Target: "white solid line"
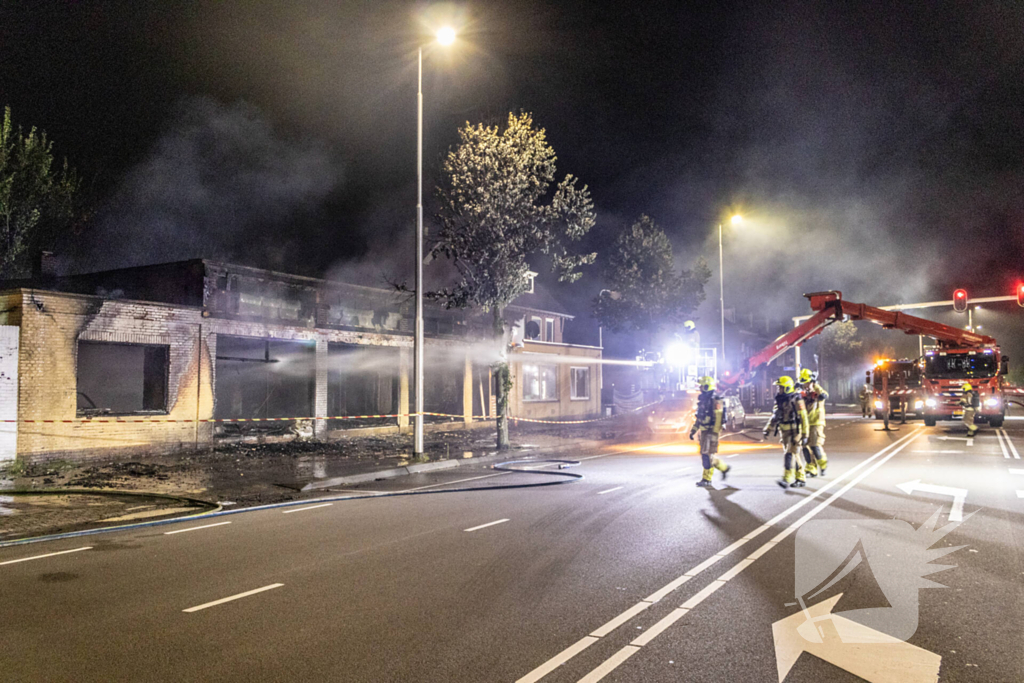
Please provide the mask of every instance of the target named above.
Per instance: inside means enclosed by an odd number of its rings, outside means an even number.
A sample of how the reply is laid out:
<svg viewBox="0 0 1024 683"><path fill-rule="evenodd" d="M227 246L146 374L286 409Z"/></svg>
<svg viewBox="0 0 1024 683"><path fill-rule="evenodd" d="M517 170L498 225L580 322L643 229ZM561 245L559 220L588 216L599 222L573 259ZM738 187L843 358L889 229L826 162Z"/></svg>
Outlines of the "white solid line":
<svg viewBox="0 0 1024 683"><path fill-rule="evenodd" d="M82 547L70 550L62 551L35 556L0 562L0 566L49 557L71 553L87 550L93 548L90 546L88 547Z"/></svg>
<svg viewBox="0 0 1024 683"><path fill-rule="evenodd" d="M1021 459L1020 455L1005 429L1002 429L1002 434L1005 441L1008 446L1012 452L1015 459Z"/></svg>
<svg viewBox="0 0 1024 683"><path fill-rule="evenodd" d="M589 673L584 678L580 679L578 683L596 683L602 679L621 664L641 649L631 645L626 645L614 655Z"/></svg>
<svg viewBox="0 0 1024 683"><path fill-rule="evenodd" d="M599 492L598 493L597 495L601 495L615 491L620 490L625 487L620 486L614 488Z"/></svg>
<svg viewBox="0 0 1024 683"><path fill-rule="evenodd" d="M1003 441L1002 435L1000 434L1000 430L996 429L995 432L999 446L1005 459L1010 459L1011 457L1008 450L1005 445Z"/></svg>
<svg viewBox="0 0 1024 683"><path fill-rule="evenodd" d="M507 518L470 528L463 530L466 532L470 532L510 521L511 520Z"/></svg>
<svg viewBox="0 0 1024 683"><path fill-rule="evenodd" d="M214 527L231 524L230 520L225 522L222 522L194 527L165 532L164 531L164 535L170 535Z"/></svg>
<svg viewBox="0 0 1024 683"><path fill-rule="evenodd" d="M591 636L599 638L606 636L616 628L636 615L650 607L652 603L646 602L639 602L624 612L591 633Z"/></svg>
<svg viewBox="0 0 1024 683"><path fill-rule="evenodd" d="M300 508L287 510L283 511L283 514L288 514L296 512L331 506L333 503L325 503L323 504L316 505Z"/></svg>
<svg viewBox="0 0 1024 683"><path fill-rule="evenodd" d="M659 601L680 586L694 578L684 574L646 598L645 601L653 603Z"/></svg>
<svg viewBox="0 0 1024 683"><path fill-rule="evenodd" d="M686 614L689 610L678 608L670 613L640 636L633 640L630 644L639 647L646 645L651 640L674 623L680 618Z"/></svg>
<svg viewBox="0 0 1024 683"><path fill-rule="evenodd" d="M517 680L516 683L535 683L552 671L574 657L588 647L600 639L591 636L587 636L582 639L560 653L541 666L535 669L526 675Z"/></svg>
<svg viewBox="0 0 1024 683"><path fill-rule="evenodd" d="M709 596L725 585L725 581L719 580L715 580L680 606L683 609L691 610L701 603Z"/></svg>
<svg viewBox="0 0 1024 683"><path fill-rule="evenodd" d="M283 586L285 584L276 583L242 593L182 610L184 613L191 613L231 601Z"/></svg>

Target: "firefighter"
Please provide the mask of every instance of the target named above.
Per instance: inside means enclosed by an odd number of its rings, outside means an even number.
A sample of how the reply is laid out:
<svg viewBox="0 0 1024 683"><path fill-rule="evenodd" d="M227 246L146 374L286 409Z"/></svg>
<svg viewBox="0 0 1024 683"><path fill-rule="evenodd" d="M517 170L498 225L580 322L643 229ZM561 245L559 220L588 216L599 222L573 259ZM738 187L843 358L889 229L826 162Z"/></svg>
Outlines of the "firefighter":
<svg viewBox="0 0 1024 683"><path fill-rule="evenodd" d="M978 429L974 421L976 411L980 406L980 398L978 392L974 391L972 387L969 383L962 384L962 395L960 401L960 405L964 408L963 419L963 423L967 426L968 436L972 438Z"/></svg>
<svg viewBox="0 0 1024 683"><path fill-rule="evenodd" d="M871 417L871 400L873 396L873 389L871 385L866 379L859 393L859 397L862 410L862 417L865 418Z"/></svg>
<svg viewBox="0 0 1024 683"><path fill-rule="evenodd" d="M698 487L712 488L712 477L716 469L721 471L723 481L731 468L717 457L719 437L722 427L724 414L722 398L715 393L716 382L712 377L706 376L699 379L700 392L694 423L689 434L690 440L694 439L696 432L700 429L700 450L703 468L702 478L696 483Z"/></svg>
<svg viewBox="0 0 1024 683"><path fill-rule="evenodd" d="M775 383L778 387L772 414L763 431L765 439L773 429L775 434L781 434L780 440L784 449L784 475L777 483L784 488L805 486L805 473L801 451L801 445L809 430L806 408L801 394L795 390L793 379L787 376L782 376Z"/></svg>
<svg viewBox="0 0 1024 683"><path fill-rule="evenodd" d="M828 394L817 381L817 374L805 367L800 374L800 385L808 416L808 423L809 429L804 440L803 449L803 454L806 465L805 470L807 475L812 477L824 476L827 466L827 457L823 448L825 440L825 402L828 398Z"/></svg>

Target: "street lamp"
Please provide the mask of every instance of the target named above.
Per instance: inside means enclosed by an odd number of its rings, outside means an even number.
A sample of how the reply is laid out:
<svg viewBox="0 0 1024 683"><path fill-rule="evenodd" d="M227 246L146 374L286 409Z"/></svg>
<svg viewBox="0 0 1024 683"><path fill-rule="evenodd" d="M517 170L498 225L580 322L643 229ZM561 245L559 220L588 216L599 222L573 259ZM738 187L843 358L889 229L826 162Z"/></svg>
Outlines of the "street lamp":
<svg viewBox="0 0 1024 683"><path fill-rule="evenodd" d="M415 290L414 368L414 455L421 455L424 450L423 440L424 348L423 291L423 207L422 203L423 135L422 55L424 50L422 44L418 50L417 111L417 222L416 245ZM457 36L454 28L444 26L435 33L436 41L443 46L451 45Z"/></svg>
<svg viewBox="0 0 1024 683"><path fill-rule="evenodd" d="M721 363L723 367L725 363L726 349L725 343L724 292L723 248L722 231L722 224L720 223L718 227L719 239L719 258L720 262L719 266L720 280L720 302L721 324L721 342L722 346ZM744 221L741 215L735 213L730 220L731 224L735 226L740 224Z"/></svg>

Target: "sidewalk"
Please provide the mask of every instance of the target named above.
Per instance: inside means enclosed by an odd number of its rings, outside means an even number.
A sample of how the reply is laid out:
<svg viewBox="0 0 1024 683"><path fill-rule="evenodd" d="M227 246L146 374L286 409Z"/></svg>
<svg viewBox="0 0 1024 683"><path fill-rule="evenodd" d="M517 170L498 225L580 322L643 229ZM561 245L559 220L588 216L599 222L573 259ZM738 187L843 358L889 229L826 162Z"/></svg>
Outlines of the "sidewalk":
<svg viewBox="0 0 1024 683"><path fill-rule="evenodd" d="M511 451L496 452L494 423L476 429L430 432L425 435L425 460L420 462L410 460L412 435L362 436L327 442L299 441L271 444L224 444L205 451L124 461L76 463L61 461L0 470L0 543L23 538L189 515L220 508L265 505L321 496L325 488L460 466L464 463L494 462L545 455L560 457L634 437L639 423L634 415L583 425L559 426L520 423L510 426Z"/></svg>

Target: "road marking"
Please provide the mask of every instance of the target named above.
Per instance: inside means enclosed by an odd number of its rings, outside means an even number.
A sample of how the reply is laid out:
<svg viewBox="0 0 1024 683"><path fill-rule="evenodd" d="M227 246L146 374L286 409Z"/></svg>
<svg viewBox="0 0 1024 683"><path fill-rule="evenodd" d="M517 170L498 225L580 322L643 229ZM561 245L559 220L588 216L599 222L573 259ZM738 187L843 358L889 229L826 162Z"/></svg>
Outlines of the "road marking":
<svg viewBox="0 0 1024 683"><path fill-rule="evenodd" d="M1004 458L1009 459L1011 458L1010 454L1004 442L999 430L994 430L997 437L997 441L1002 452Z"/></svg>
<svg viewBox="0 0 1024 683"><path fill-rule="evenodd" d="M322 504L316 505L300 508L287 510L283 511L283 514L288 514L296 512L331 506L333 503L326 503Z"/></svg>
<svg viewBox="0 0 1024 683"><path fill-rule="evenodd" d="M1009 473L1019 475L1024 475L1024 469L1016 468L1008 468Z"/></svg>
<svg viewBox="0 0 1024 683"><path fill-rule="evenodd" d="M1008 446L1012 452L1015 459L1021 459L1020 455L1005 429L996 431L1001 431L1003 438Z"/></svg>
<svg viewBox="0 0 1024 683"><path fill-rule="evenodd" d="M775 524L782 520L858 471L866 467L892 449L896 449L882 460L878 465L882 464L910 443L920 432L922 427L918 426L913 431L831 480L823 486L766 522L726 548L685 573L643 600L639 604L657 602L704 570L771 528ZM531 683L538 680L549 672L583 651L598 639L586 642L583 639L572 646L576 650L567 658L568 648L518 680L517 683ZM770 541L745 559L755 560L776 545L778 541ZM862 479L858 478L854 482L833 495L825 504L828 504ZM864 476L875 470L871 468ZM815 510L823 509L821 505Z"/></svg>
<svg viewBox="0 0 1024 683"><path fill-rule="evenodd" d="M625 487L620 486L614 488L599 492L598 493L597 495L601 495L619 490L620 490Z"/></svg>
<svg viewBox="0 0 1024 683"><path fill-rule="evenodd" d="M831 614L832 609L843 595L842 593L771 624L773 636L779 683L784 680L802 653L807 652L829 663L872 683L932 683L938 680L941 663L941 656L858 623L840 615ZM833 627L826 629L817 625L824 621L830 621Z"/></svg>
<svg viewBox="0 0 1024 683"><path fill-rule="evenodd" d="M595 683L603 678L634 654L640 650L640 648L632 645L626 645L610 658L579 681L579 683Z"/></svg>
<svg viewBox="0 0 1024 683"><path fill-rule="evenodd" d="M466 529L463 530L466 532L470 532L492 526L506 522L511 520L506 518L489 523Z"/></svg>
<svg viewBox="0 0 1024 683"><path fill-rule="evenodd" d="M959 488L949 487L923 483L919 480L915 480L897 485L899 489L910 495L915 491L919 491L941 495L953 496L953 502L951 510L948 517L949 521L963 521L963 506L969 490Z"/></svg>
<svg viewBox="0 0 1024 683"><path fill-rule="evenodd" d="M915 437L920 434L920 426L911 433L895 442L859 465L831 482L836 482L890 450L890 452L836 492L778 534L745 559L752 561L741 568L735 567L722 575L685 603L679 608L691 610L733 578L772 548L794 532L807 521L819 513L909 445ZM595 683L612 671L635 652L631 652L624 657L621 651L593 670L577 683ZM811 498L808 498L782 513L783 517ZM777 516L765 526L771 525L781 517Z"/></svg>
<svg viewBox="0 0 1024 683"><path fill-rule="evenodd" d="M941 454L961 454L966 452L962 450L918 450L920 449L911 451L911 452L916 453Z"/></svg>
<svg viewBox="0 0 1024 683"><path fill-rule="evenodd" d="M82 547L70 550L62 551L24 558L0 562L0 566L18 563L33 560L71 553L87 550L93 548L90 546L88 547Z"/></svg>
<svg viewBox="0 0 1024 683"><path fill-rule="evenodd" d="M285 584L276 583L256 589L196 606L182 610L184 613L193 613L211 607L246 597L283 586Z"/></svg>
<svg viewBox="0 0 1024 683"><path fill-rule="evenodd" d="M1016 493L1018 498L1024 498L1024 490L1017 490Z"/></svg>
<svg viewBox="0 0 1024 683"><path fill-rule="evenodd" d="M525 676L517 680L516 683L535 683L552 671L571 659L591 645L600 639L590 636L586 636L569 647L548 661Z"/></svg>
<svg viewBox="0 0 1024 683"><path fill-rule="evenodd" d="M214 527L231 524L230 520L225 522L222 522L194 527L165 532L164 531L164 535L170 535Z"/></svg>
<svg viewBox="0 0 1024 683"><path fill-rule="evenodd" d="M590 636L597 638L606 636L622 624L626 622L636 615L650 607L654 603L644 602L640 602L616 617L591 633Z"/></svg>

